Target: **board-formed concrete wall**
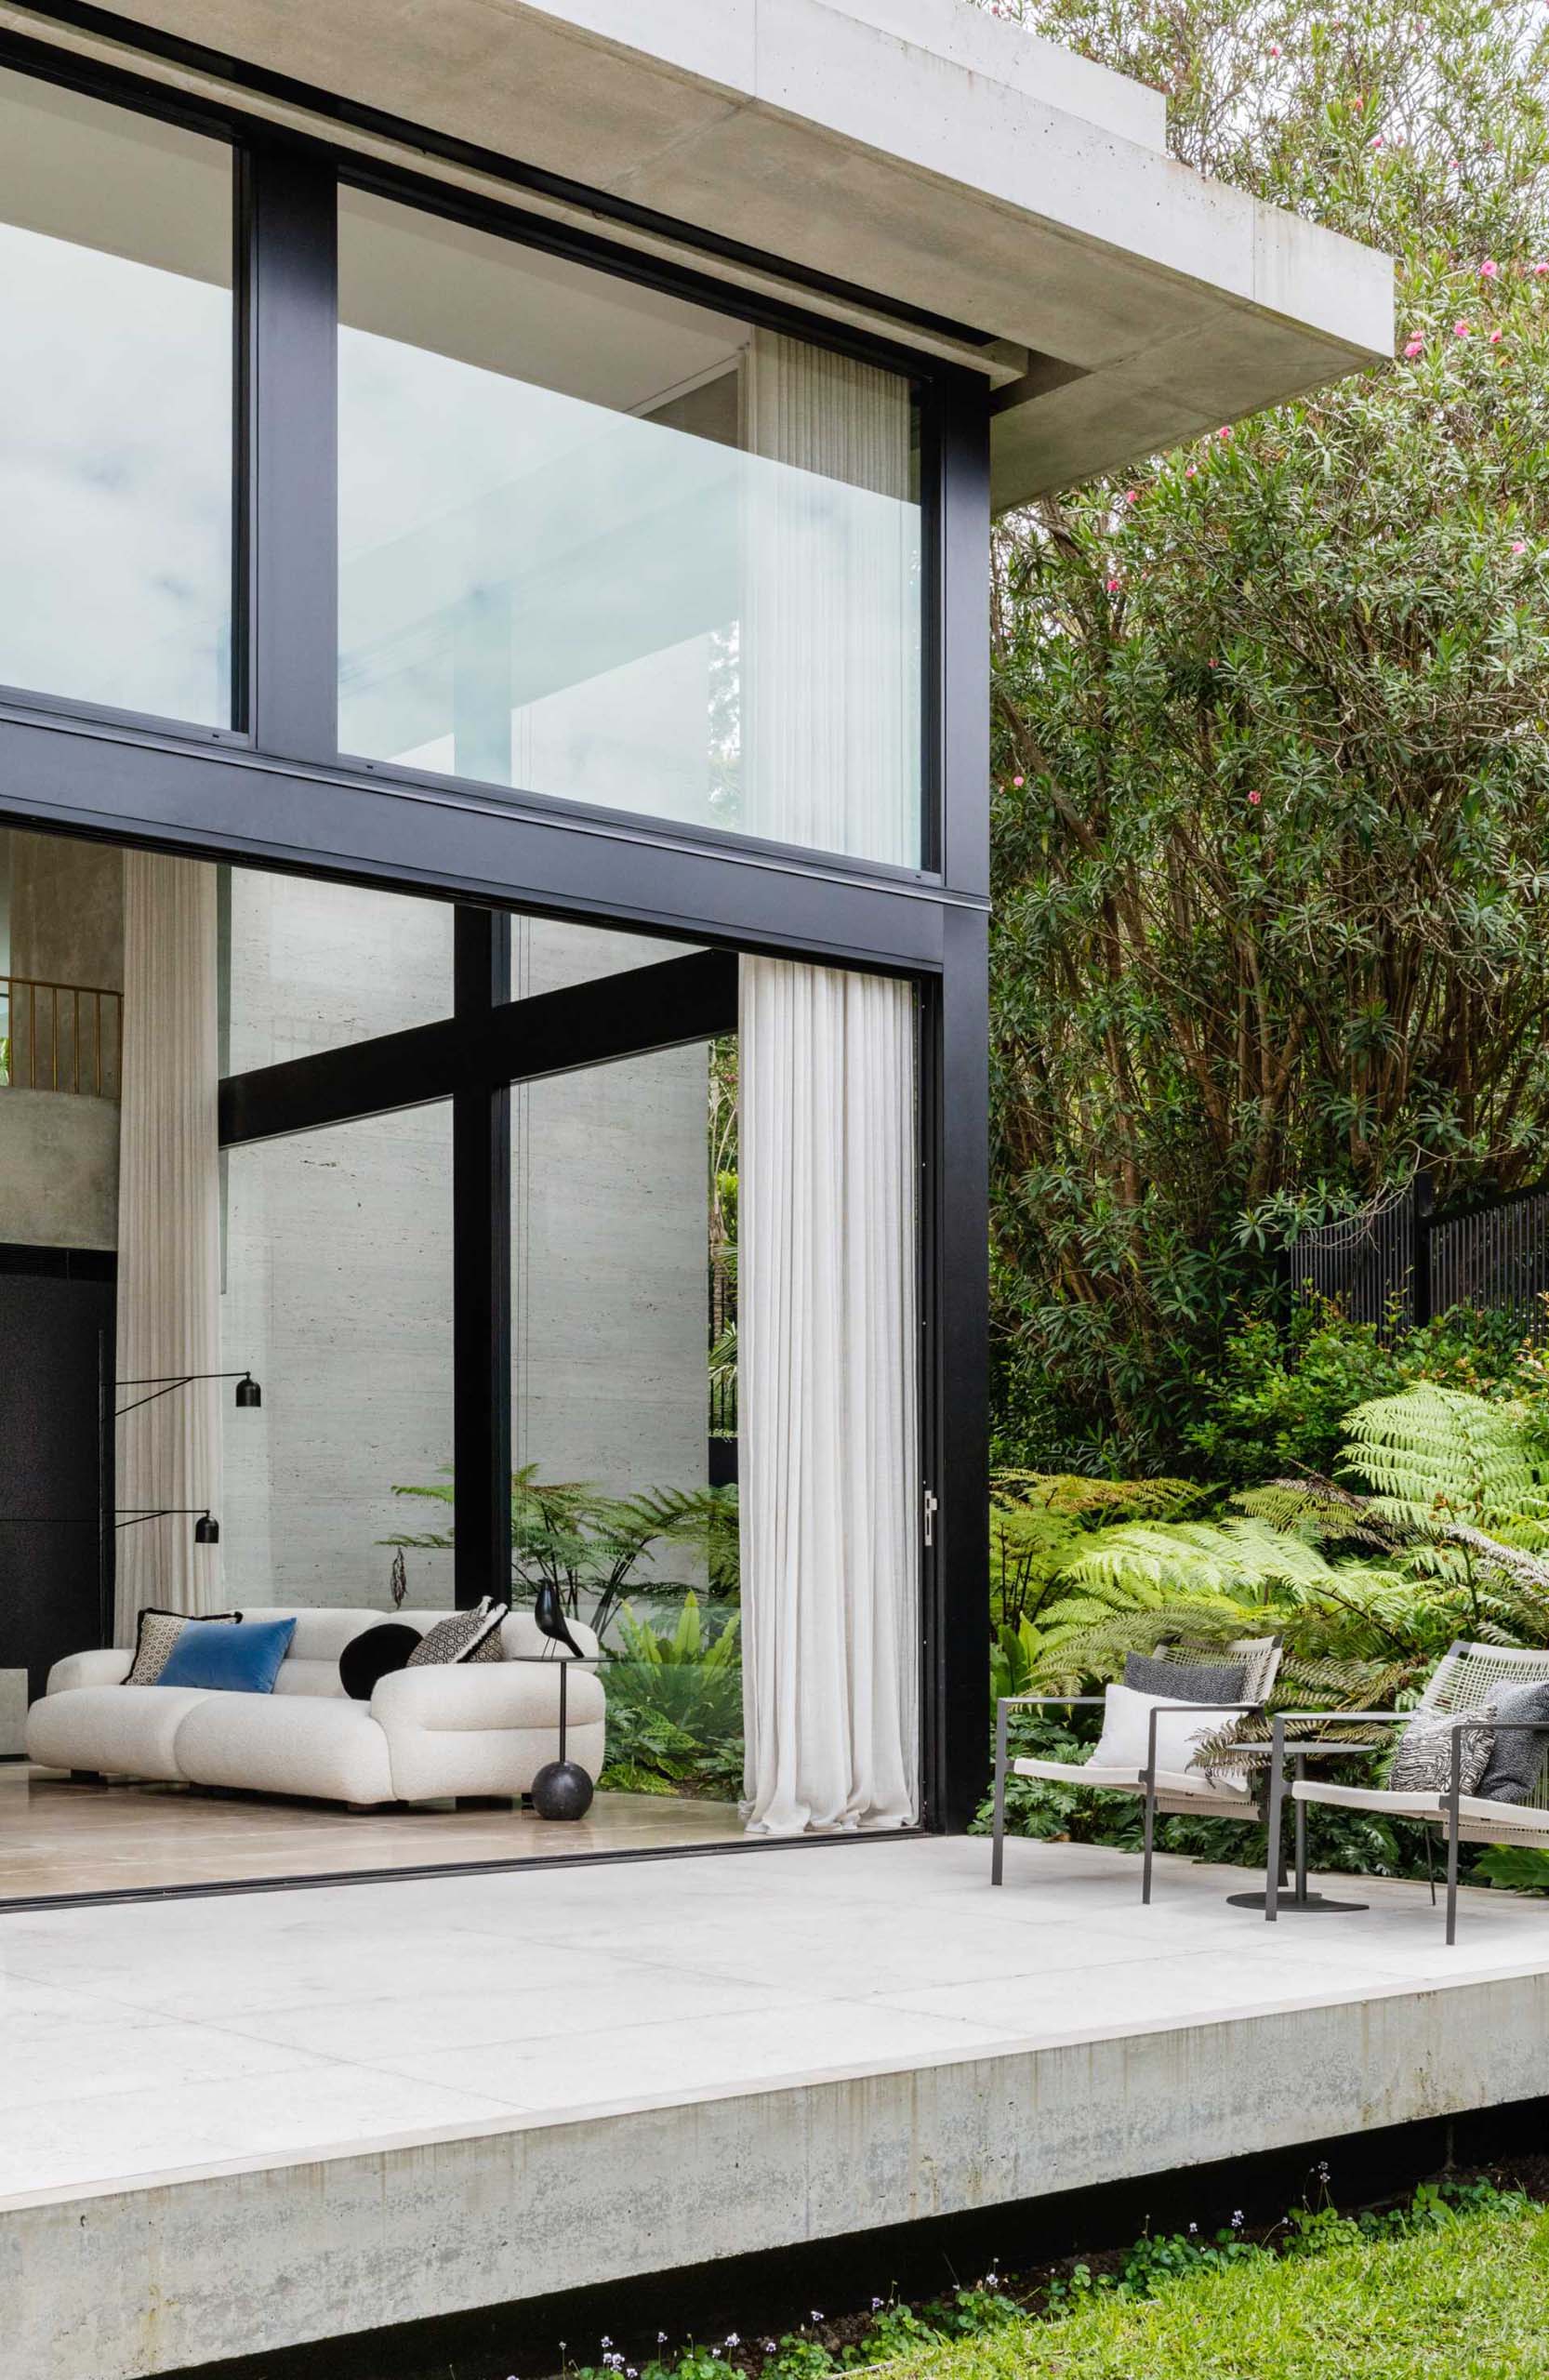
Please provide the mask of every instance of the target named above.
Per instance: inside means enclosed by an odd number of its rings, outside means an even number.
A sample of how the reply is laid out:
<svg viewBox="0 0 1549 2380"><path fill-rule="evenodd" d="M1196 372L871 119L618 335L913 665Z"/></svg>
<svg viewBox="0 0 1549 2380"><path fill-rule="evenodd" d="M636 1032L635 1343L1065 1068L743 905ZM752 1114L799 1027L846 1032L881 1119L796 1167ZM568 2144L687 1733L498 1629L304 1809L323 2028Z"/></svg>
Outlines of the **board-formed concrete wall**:
<svg viewBox="0 0 1549 2380"><path fill-rule="evenodd" d="M89 1096L8 1086L0 1090L0 1244L111 1250L116 1248L119 1110L116 1102Z"/></svg>
<svg viewBox="0 0 1549 2380"><path fill-rule="evenodd" d="M225 1410L225 1590L236 1602L390 1604L391 1536L432 1528L444 1513L391 1492L441 1476L452 1459L451 1113L444 1104L231 1152L225 1161L223 1361L251 1368L264 1387L261 1411ZM706 1480L707 1055L698 1047L535 1084L513 1095L513 1457L550 1478L592 1479L614 1491ZM425 1022L450 1009L452 910L444 905L233 870L230 900L228 1068L233 1072ZM634 937L520 919L513 925L513 997L651 962L670 950ZM417 1549L406 1553L411 1604L451 1602L451 1556Z"/></svg>
<svg viewBox="0 0 1549 2380"><path fill-rule="evenodd" d="M92 1007L84 1012L80 1062L86 1092L29 1086L29 1007L19 998L0 1025L11 1034L13 1082L0 1089L0 1243L112 1250L117 1242L118 1107L116 1098L90 1095L99 1055ZM7 898L9 973L43 983L121 990L123 982L122 854L116 848L18 830L0 830L0 870ZM46 1086L53 1071L68 1086L73 1056L72 1004L61 999L56 1018L45 993L36 1007L39 1078ZM102 1021L107 1038L103 1086L114 1090L113 1012L108 1004Z"/></svg>

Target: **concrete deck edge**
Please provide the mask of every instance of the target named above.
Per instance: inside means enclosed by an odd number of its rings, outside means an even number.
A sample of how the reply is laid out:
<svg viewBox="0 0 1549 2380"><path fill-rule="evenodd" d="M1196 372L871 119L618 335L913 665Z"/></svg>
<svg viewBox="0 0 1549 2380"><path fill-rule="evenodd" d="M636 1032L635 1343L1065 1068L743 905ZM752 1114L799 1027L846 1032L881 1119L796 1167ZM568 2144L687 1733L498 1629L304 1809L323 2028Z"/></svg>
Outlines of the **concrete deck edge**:
<svg viewBox="0 0 1549 2380"><path fill-rule="evenodd" d="M129 2380L236 2356L770 2249L1519 2100L1549 2092L1549 1975L1539 1971L1175 2026L567 2119L533 2121L323 2159L46 2198L0 2210L0 2285L14 2370L33 2380Z"/></svg>

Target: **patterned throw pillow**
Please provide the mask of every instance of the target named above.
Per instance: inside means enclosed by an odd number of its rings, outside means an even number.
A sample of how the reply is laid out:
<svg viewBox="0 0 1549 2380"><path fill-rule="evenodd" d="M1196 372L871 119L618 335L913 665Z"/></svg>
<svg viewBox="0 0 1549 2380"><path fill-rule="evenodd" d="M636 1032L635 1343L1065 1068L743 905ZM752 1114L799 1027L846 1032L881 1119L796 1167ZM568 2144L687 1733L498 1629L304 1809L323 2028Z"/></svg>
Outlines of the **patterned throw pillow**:
<svg viewBox="0 0 1549 2380"><path fill-rule="evenodd" d="M239 1624L244 1617L240 1611L198 1615L169 1611L155 1607L143 1607L138 1615L136 1646L132 1664L124 1683L137 1686L156 1684L182 1631L192 1620L198 1624Z"/></svg>
<svg viewBox="0 0 1549 2380"><path fill-rule="evenodd" d="M1479 1797L1516 1805L1528 1804L1538 1786L1549 1751L1549 1734L1529 1732L1525 1726L1511 1726L1511 1721L1549 1723L1549 1682L1535 1682L1497 1686L1493 1699L1496 1726L1488 1764L1477 1788Z"/></svg>
<svg viewBox="0 0 1549 2380"><path fill-rule="evenodd" d="M1123 1684L1132 1689L1174 1701L1225 1704L1242 1701L1247 1663L1213 1664L1179 1661L1131 1653L1126 1658Z"/></svg>
<svg viewBox="0 0 1549 2380"><path fill-rule="evenodd" d="M1388 1790L1397 1792L1447 1794L1450 1789L1454 1715L1421 1710L1406 1726L1395 1749L1387 1780ZM1462 1737L1460 1769L1461 1792L1471 1795L1478 1785L1491 1755L1492 1737L1488 1725ZM1494 1704L1488 1703L1466 1714L1471 1720L1489 1723L1494 1717Z"/></svg>
<svg viewBox="0 0 1549 2380"><path fill-rule="evenodd" d="M430 1628L410 1654L405 1667L481 1661L499 1661L505 1658L500 1630L510 1606L495 1604L486 1596L476 1608L457 1610Z"/></svg>

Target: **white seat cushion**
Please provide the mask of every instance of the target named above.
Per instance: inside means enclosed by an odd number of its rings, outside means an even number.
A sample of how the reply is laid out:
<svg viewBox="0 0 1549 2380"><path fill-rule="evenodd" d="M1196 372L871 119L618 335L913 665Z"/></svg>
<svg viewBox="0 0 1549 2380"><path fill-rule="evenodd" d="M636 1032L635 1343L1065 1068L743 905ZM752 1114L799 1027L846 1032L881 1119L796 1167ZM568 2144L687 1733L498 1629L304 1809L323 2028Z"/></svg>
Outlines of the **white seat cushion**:
<svg viewBox="0 0 1549 2380"><path fill-rule="evenodd" d="M1017 1758L1011 1764L1013 1774L1067 1785L1121 1791L1140 1791L1141 1772L1138 1768L1067 1763L1032 1758ZM1246 1812L1250 1806L1249 1787L1221 1777L1192 1769L1185 1771L1158 1771L1157 1789L1159 1795L1180 1796L1225 1804L1241 1803Z"/></svg>
<svg viewBox="0 0 1549 2380"><path fill-rule="evenodd" d="M184 1718L177 1733L178 1771L191 1782L364 1804L390 1802L395 1798L386 1737L365 1705L343 1697L267 1696L220 1692L206 1694Z"/></svg>
<svg viewBox="0 0 1549 2380"><path fill-rule="evenodd" d="M1321 1780L1312 1779L1292 1783L1291 1793L1297 1801L1391 1815L1445 1820L1448 1805L1445 1794L1403 1792L1398 1794L1383 1789L1349 1787ZM1549 1836L1549 1811L1463 1793L1460 1797L1460 1817L1475 1822L1498 1823L1503 1830Z"/></svg>
<svg viewBox="0 0 1549 2380"><path fill-rule="evenodd" d="M1066 1763L1045 1759L1018 1757L1011 1764L1013 1774L1052 1782L1080 1786L1131 1789L1139 1788L1140 1771L1137 1767L1100 1766L1095 1763Z"/></svg>
<svg viewBox="0 0 1549 2380"><path fill-rule="evenodd" d="M120 1685L76 1687L48 1694L33 1704L28 1715L25 1742L29 1757L45 1766L170 1780L181 1776L175 1749L183 1720L210 1697L206 1689ZM247 1699L222 1695L222 1702Z"/></svg>

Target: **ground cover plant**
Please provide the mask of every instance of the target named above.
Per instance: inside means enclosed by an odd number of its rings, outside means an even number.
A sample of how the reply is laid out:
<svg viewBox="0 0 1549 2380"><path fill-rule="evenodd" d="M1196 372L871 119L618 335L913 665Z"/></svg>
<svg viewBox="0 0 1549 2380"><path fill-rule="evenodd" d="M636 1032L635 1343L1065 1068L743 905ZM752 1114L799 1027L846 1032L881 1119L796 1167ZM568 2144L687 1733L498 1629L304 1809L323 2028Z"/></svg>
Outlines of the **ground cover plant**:
<svg viewBox="0 0 1549 2380"><path fill-rule="evenodd" d="M869 2309L827 2320L821 2309L781 2335L731 2334L713 2343L675 2344L659 2333L655 2354L603 2337L593 2361L563 2358L567 2380L828 2380L831 2374L877 2370L956 2380L1345 2380L1357 2370L1372 2380L1493 2380L1496 2373L1549 2373L1549 2330L1542 2318L1549 2280L1549 2211L1542 2202L1543 2173L1538 2164L1468 2176L1441 2175L1398 2202L1343 2215L1331 2200L1327 2167L1311 2175L1308 2200L1271 2226L1250 2228L1240 2216L1208 2235L1192 2224L1172 2235L1145 2234L1123 2252L988 2275L924 2302L874 2298Z"/></svg>

